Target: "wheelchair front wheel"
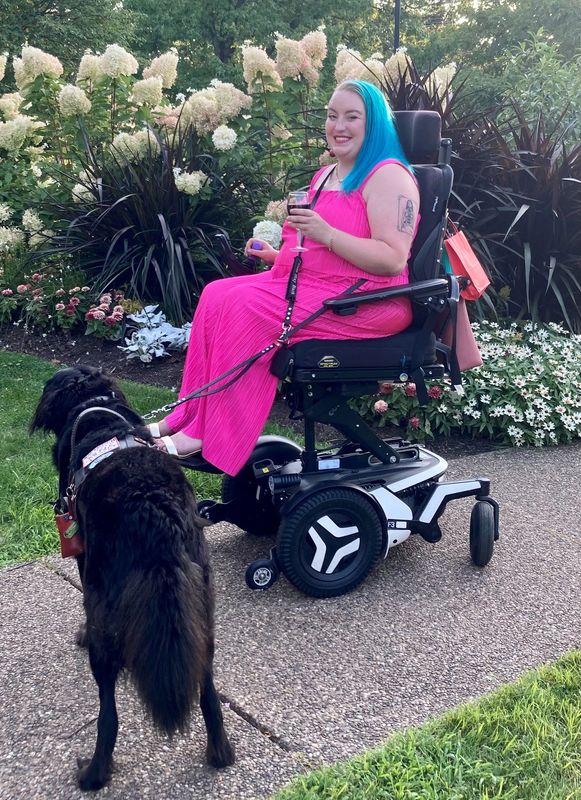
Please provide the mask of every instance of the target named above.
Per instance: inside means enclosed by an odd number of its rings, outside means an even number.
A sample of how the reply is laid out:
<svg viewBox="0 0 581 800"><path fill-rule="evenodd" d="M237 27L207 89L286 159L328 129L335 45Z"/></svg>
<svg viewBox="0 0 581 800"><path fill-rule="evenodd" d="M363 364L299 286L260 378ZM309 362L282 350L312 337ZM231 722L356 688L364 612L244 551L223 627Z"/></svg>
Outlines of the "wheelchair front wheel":
<svg viewBox="0 0 581 800"><path fill-rule="evenodd" d="M494 545L495 527L494 510L491 504L484 501L477 501L472 510L470 524L470 553L472 561L476 566L483 567L487 565L492 558Z"/></svg>
<svg viewBox="0 0 581 800"><path fill-rule="evenodd" d="M316 597L333 597L349 592L364 580L376 564L382 548L383 535L381 521L372 503L356 490L338 487L325 489L308 497L297 505L287 517L283 517L277 539L277 555L282 571L297 588L308 595Z"/></svg>

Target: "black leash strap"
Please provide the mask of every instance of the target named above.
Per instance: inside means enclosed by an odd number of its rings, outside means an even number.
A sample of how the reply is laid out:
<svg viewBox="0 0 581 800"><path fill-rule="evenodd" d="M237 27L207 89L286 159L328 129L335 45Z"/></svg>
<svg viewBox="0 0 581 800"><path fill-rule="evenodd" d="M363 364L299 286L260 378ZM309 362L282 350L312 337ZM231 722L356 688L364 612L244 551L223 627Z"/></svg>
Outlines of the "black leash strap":
<svg viewBox="0 0 581 800"><path fill-rule="evenodd" d="M327 308L323 306L300 323L293 327L291 321L297 293L299 271L302 264L302 258L299 252L294 259L289 276L285 297L288 302L280 336L277 340L195 391L173 402L142 416L144 420L153 419L161 413L167 413L185 402L210 396L224 390L240 379L257 360L275 348L284 345L291 336L325 312ZM329 178L335 169L334 165L327 173L319 185L310 204L310 209L314 208L321 192ZM365 283L365 279L360 279L340 296L347 296ZM229 381L210 391L205 391L232 375L234 376Z"/></svg>

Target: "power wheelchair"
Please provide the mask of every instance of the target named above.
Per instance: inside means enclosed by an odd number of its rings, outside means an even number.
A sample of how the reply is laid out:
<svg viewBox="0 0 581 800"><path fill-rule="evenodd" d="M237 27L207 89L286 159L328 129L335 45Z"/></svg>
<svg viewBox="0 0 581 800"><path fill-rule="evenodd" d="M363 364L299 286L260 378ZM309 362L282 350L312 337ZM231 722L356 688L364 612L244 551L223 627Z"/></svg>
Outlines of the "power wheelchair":
<svg viewBox="0 0 581 800"><path fill-rule="evenodd" d="M431 543L442 537L438 521L449 501L466 496L476 497L470 521L470 554L475 565L486 566L499 535L499 506L489 494L490 480L481 477L457 481L443 481L448 463L424 447L397 437L383 441L347 403L351 397L375 394L381 382L415 383L420 402L427 403L426 381L448 375L461 391L453 335L451 347L443 344L440 338L445 321L454 323L460 288L456 277L444 274L440 260L453 174L450 164L451 142L441 137L441 119L435 111L395 112L401 142L415 172L420 188L420 222L410 257L410 285L376 291L366 291L325 301L328 311L336 314L339 327L342 315L354 314L361 303L387 301L393 297L409 296L415 312L412 326L396 336L361 341L309 340L278 350L270 368L279 378L293 417L304 417L304 448L286 438L262 435L247 465L236 476L223 478L221 502L205 500L198 505L200 514L212 522L229 521L251 534L276 537L268 557L254 561L246 570L246 582L251 589L267 590L282 573L301 591L315 597L332 597L351 591L365 579L381 556L385 558L391 548L417 533ZM338 448L318 450L316 443L316 422L330 425L347 438ZM202 471L218 471L199 458L186 466Z"/></svg>

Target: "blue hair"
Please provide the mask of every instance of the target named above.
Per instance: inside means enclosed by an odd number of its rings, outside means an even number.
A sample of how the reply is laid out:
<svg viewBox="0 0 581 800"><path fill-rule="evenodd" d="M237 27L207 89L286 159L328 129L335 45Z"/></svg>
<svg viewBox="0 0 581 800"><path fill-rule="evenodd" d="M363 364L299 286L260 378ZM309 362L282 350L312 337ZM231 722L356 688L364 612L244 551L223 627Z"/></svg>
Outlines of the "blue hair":
<svg viewBox="0 0 581 800"><path fill-rule="evenodd" d="M357 93L362 99L365 107L366 121L365 135L363 143L352 169L343 182L343 192L351 192L358 188L368 174L377 163L387 159L396 159L411 170L411 165L405 155L396 130L392 111L380 90L372 84L361 80L347 80L340 84L335 91L348 90Z"/></svg>

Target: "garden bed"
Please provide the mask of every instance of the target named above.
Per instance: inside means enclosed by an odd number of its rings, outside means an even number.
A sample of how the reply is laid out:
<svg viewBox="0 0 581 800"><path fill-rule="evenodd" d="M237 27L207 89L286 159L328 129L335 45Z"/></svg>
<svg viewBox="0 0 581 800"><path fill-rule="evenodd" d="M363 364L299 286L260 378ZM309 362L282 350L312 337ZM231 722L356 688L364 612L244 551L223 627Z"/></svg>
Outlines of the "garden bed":
<svg viewBox="0 0 581 800"><path fill-rule="evenodd" d="M72 336L60 331L43 333L37 332L28 332L21 327L13 325L0 326L0 350L5 351L20 352L42 358L52 363L67 365L84 364L102 368L114 374L117 378L169 388L177 392L181 382L185 354L178 352L146 364L138 359L128 360L125 355L118 347L119 343L90 336ZM437 436L426 445L446 457L451 457L488 451L495 448L494 443L488 440L456 435L449 437ZM289 411L282 398L277 397L270 416L270 421L288 428L288 436L301 436L303 431L302 422L288 419ZM332 442L342 437L330 427L319 425L317 434L320 441ZM382 438L403 435L401 431L387 426L381 429Z"/></svg>

